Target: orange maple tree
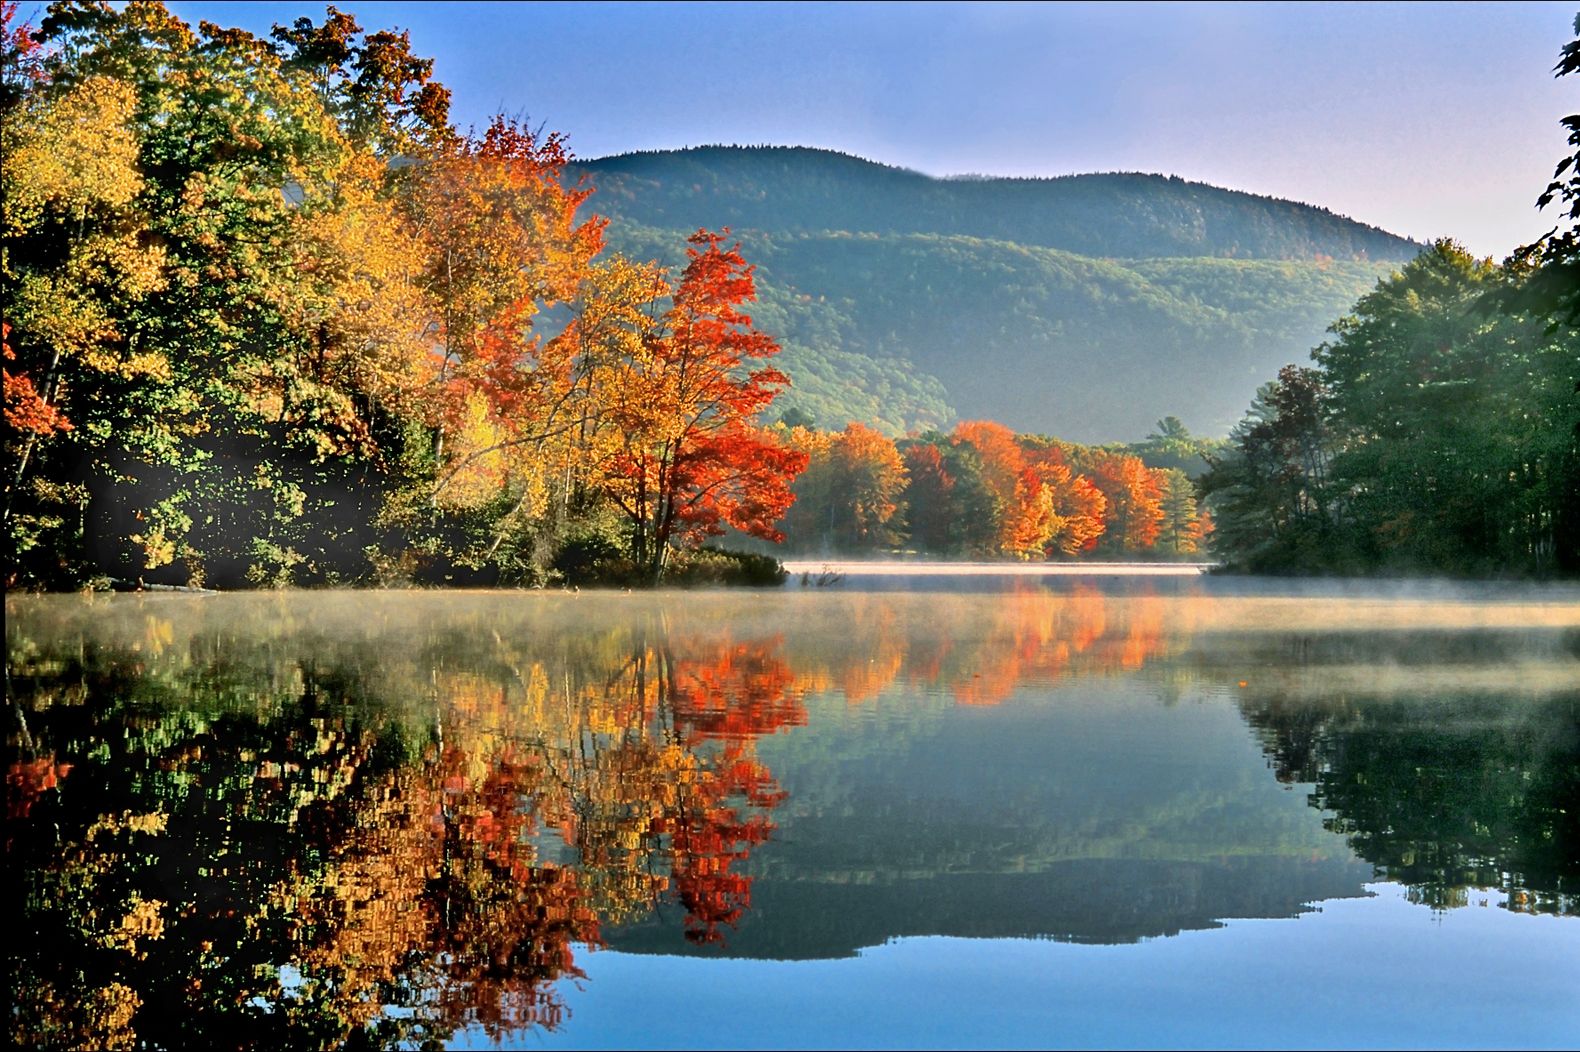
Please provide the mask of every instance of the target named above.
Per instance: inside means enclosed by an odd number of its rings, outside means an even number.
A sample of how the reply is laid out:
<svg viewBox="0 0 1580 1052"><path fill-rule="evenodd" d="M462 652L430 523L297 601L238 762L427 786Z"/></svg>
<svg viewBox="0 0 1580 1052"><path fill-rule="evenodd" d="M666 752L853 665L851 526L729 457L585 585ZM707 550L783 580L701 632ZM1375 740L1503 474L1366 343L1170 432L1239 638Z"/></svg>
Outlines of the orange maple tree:
<svg viewBox="0 0 1580 1052"><path fill-rule="evenodd" d="M1128 553L1150 549L1156 544L1163 517L1163 481L1161 473L1147 467L1138 456L1101 450L1088 450L1081 465L1085 474L1102 494L1106 502L1106 521L1105 546Z"/></svg>
<svg viewBox="0 0 1580 1052"><path fill-rule="evenodd" d="M1058 554L1073 556L1094 548L1106 529L1107 502L1101 490L1085 476L1074 472L1059 445L1051 443L1028 451L1028 464L1045 489L1053 513L1044 542L1045 551L1051 556Z"/></svg>
<svg viewBox="0 0 1580 1052"><path fill-rule="evenodd" d="M852 421L842 432L818 432L799 427L788 429L787 440L792 446L808 454L810 463L795 485L796 503L784 520L784 530L804 548L859 550L892 547L900 544L903 504L900 499L907 482L906 466L893 440L879 431Z"/></svg>
<svg viewBox="0 0 1580 1052"><path fill-rule="evenodd" d="M19 371L15 375L8 369L3 371L4 393L4 416L7 427L21 434L46 436L55 432L71 430L71 423L36 387L27 373ZM8 363L17 357L8 342L3 342L3 356ZM3 336L8 339L12 327L7 323L3 323Z"/></svg>
<svg viewBox="0 0 1580 1052"><path fill-rule="evenodd" d="M952 437L956 443L964 442L975 448L981 458L983 479L996 498L1005 503L1010 503L1024 465L1023 452L1014 432L1004 425L991 421L965 421L956 425Z"/></svg>
<svg viewBox="0 0 1580 1052"><path fill-rule="evenodd" d="M632 524L631 556L642 573L654 582L662 577L671 543L697 543L730 527L776 543L783 537L774 524L794 500L789 484L807 466L807 455L787 446L755 420L789 382L783 372L763 363L780 349L771 337L753 328L741 305L756 298L753 271L735 246L721 247L725 234L700 230L689 238L688 262L661 323L623 363L622 387L641 396L627 399L613 414L621 440L604 468L606 492Z"/></svg>
<svg viewBox="0 0 1580 1052"><path fill-rule="evenodd" d="M434 499L465 504L460 494L471 488L491 498L500 479L511 470L506 451L539 443L544 435L564 426L558 417L573 382L568 364L545 349L531 328L541 309L573 299L603 243L603 219L577 220L577 210L591 194L591 188L565 185L569 153L559 135L542 136L509 119L497 117L480 137L455 139L441 154L413 167L404 184L406 210L424 258L418 283L429 302L435 344L426 409L436 432Z"/></svg>
<svg viewBox="0 0 1580 1052"><path fill-rule="evenodd" d="M1100 485L1073 470L1058 444L1017 434L1002 425L987 421L964 422L955 428L954 440L972 445L982 459L984 480L1001 507L997 544L1001 553L1026 558L1074 554L1094 548L1107 527L1106 511L1112 506Z"/></svg>

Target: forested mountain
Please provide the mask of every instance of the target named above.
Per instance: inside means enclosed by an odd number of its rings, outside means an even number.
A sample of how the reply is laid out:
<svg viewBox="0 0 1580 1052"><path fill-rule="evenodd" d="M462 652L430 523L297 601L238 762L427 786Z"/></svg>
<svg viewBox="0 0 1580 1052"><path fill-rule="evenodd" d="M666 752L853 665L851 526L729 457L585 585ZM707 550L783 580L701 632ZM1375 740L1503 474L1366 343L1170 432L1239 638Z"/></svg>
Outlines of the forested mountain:
<svg viewBox="0 0 1580 1052"><path fill-rule="evenodd" d="M1224 432L1270 368L1310 349L1331 319L1421 246L1318 208L1158 176L1099 175L1041 179L938 179L830 152L806 149L714 147L599 159L578 167L597 189L588 206L611 218L610 245L635 257L675 263L676 232L729 225L758 269L761 301L753 316L786 347L780 363L795 383L783 401L828 427L859 419L895 433L978 416L1086 442L1135 438L1164 415L1178 415L1198 432Z"/></svg>
<svg viewBox="0 0 1580 1052"><path fill-rule="evenodd" d="M635 153L581 162L601 188L597 206L602 213L651 225L680 228L722 224L761 230L803 231L840 230L883 233L960 235L1112 257L1193 256L1272 259L1340 258L1403 262L1421 246L1315 206L1228 190L1172 177L1134 173L1091 174L1046 178L936 178L830 151L809 148L709 146L682 150Z"/></svg>

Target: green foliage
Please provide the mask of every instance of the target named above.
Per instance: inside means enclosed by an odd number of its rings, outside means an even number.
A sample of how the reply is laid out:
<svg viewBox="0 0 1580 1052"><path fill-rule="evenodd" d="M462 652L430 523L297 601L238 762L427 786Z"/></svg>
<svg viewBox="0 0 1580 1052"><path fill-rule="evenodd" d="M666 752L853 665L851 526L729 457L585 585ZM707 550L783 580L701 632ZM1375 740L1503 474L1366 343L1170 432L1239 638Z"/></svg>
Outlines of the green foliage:
<svg viewBox="0 0 1580 1052"><path fill-rule="evenodd" d="M1232 448L1203 482L1217 520L1216 549L1230 564L1249 569L1296 571L1382 570L1471 574L1546 574L1580 570L1580 545L1573 510L1580 500L1580 332L1558 319L1509 310L1532 273L1477 260L1445 240L1379 285L1331 328L1334 338L1312 353L1317 369L1287 368L1264 390L1232 437Z"/></svg>
<svg viewBox="0 0 1580 1052"><path fill-rule="evenodd" d="M1194 555L1200 553L1203 533L1200 511L1191 482L1185 472L1177 468L1164 468L1160 506L1162 513L1157 541L1157 548L1175 555Z"/></svg>
<svg viewBox="0 0 1580 1052"><path fill-rule="evenodd" d="M770 555L706 547L679 553L666 579L666 584L684 587L735 585L754 587L776 587L784 583L788 574L778 559Z"/></svg>
<svg viewBox="0 0 1580 1052"><path fill-rule="evenodd" d="M789 577L780 560L771 554L708 547L696 549L675 549L668 555L663 582L665 586L678 588L737 587L779 587ZM565 585L574 587L639 588L650 584L650 575L632 561L623 549L599 538L584 537L575 539L563 547L554 564Z"/></svg>
<svg viewBox="0 0 1580 1052"><path fill-rule="evenodd" d="M566 585L577 587L588 585L623 583L635 575L635 568L625 556L625 544L621 540L598 534L581 534L570 538L558 549L552 567Z"/></svg>

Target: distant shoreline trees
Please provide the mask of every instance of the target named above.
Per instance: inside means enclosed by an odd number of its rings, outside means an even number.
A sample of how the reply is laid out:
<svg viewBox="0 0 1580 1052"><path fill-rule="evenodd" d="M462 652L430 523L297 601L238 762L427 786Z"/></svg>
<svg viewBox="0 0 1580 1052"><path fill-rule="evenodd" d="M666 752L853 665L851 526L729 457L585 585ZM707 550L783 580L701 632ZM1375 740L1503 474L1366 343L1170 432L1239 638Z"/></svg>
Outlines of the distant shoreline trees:
<svg viewBox="0 0 1580 1052"><path fill-rule="evenodd" d="M988 420L961 422L949 434L934 430L895 441L855 422L839 433L782 425L789 444L807 453L809 466L795 484L796 502L782 523L787 550L804 554L874 555L908 552L947 558L1054 560L1087 557L1166 559L1201 557L1212 519L1200 509L1189 477L1179 468L1148 463L1204 463L1219 444L1194 438L1175 418L1168 418L1147 441L1129 446L1087 447L1039 435L1019 434Z"/></svg>

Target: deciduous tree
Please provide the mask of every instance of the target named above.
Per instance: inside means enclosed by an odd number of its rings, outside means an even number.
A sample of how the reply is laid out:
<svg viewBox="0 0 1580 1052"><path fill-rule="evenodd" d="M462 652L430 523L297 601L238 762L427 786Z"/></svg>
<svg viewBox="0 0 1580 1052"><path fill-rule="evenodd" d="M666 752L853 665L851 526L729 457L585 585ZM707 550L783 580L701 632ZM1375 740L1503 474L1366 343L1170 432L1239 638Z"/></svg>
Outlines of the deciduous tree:
<svg viewBox="0 0 1580 1052"><path fill-rule="evenodd" d="M888 548L899 544L902 536L897 528L902 507L899 501L907 480L904 463L892 439L859 423L850 423L843 432L829 434L791 428L790 443L809 455L809 465L795 483L796 502L785 518L784 531L801 548L857 552Z"/></svg>
<svg viewBox="0 0 1580 1052"><path fill-rule="evenodd" d="M630 521L632 558L645 577L655 582L661 578L671 543L695 543L728 527L775 542L783 537L774 524L794 500L790 481L807 466L807 455L788 447L756 420L788 382L784 374L764 363L779 351L774 339L752 327L751 318L739 309L755 296L752 270L735 247L721 247L725 234L701 230L689 238L688 261L661 324L622 365L616 383L626 396L610 415L621 441L603 470L605 491Z"/></svg>

